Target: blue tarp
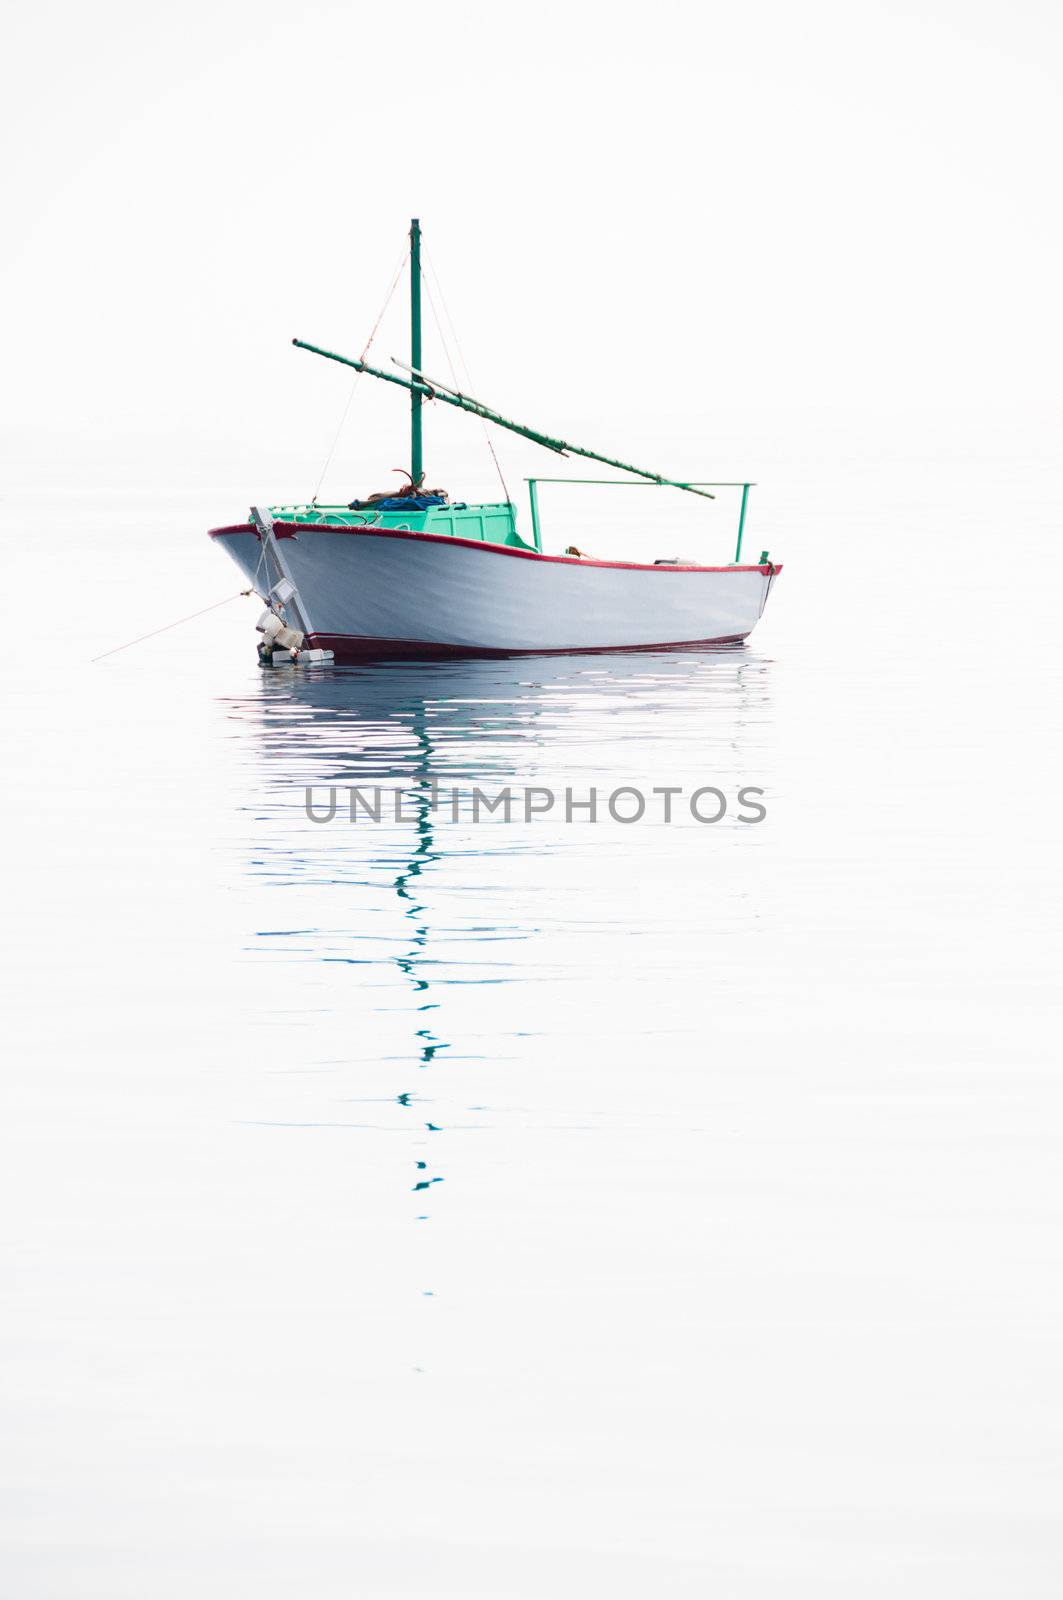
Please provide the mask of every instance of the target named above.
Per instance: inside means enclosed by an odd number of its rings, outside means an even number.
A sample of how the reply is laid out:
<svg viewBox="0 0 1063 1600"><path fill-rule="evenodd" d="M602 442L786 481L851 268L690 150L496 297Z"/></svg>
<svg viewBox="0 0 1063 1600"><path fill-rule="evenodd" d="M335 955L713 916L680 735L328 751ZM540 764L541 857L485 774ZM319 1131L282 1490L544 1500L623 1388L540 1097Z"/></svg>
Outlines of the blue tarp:
<svg viewBox="0 0 1063 1600"><path fill-rule="evenodd" d="M443 494L426 493L417 495L394 496L370 501L353 500L349 505L349 509L354 510L408 511L423 511L429 508L448 504L446 498Z"/></svg>

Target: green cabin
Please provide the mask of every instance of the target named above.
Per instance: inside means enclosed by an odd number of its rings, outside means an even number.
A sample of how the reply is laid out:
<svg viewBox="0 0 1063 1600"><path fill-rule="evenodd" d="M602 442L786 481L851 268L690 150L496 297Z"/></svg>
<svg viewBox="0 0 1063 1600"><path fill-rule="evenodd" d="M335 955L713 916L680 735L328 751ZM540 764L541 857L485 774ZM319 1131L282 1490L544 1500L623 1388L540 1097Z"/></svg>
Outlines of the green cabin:
<svg viewBox="0 0 1063 1600"><path fill-rule="evenodd" d="M396 509L392 503L386 510L367 505L357 507L313 505L270 506L270 512L275 521L320 526L396 529L453 537L535 551L539 546L526 542L518 533L516 525L516 507L508 502L477 504L456 503L429 506L423 509Z"/></svg>

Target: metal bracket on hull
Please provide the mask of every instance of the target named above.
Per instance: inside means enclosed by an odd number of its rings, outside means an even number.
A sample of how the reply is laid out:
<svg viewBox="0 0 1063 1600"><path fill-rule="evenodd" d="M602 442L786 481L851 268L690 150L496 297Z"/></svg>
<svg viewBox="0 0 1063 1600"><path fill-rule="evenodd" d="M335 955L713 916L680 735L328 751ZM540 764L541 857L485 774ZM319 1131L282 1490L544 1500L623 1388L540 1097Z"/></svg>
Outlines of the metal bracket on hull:
<svg viewBox="0 0 1063 1600"><path fill-rule="evenodd" d="M258 626L264 637L259 649L260 658L265 665L298 664L324 665L334 659L332 651L319 648L305 649L304 639L311 629L298 589L275 535L273 519L269 511L253 505L250 512L252 522L258 531L263 550L271 555L278 577L270 586L265 597L269 609ZM288 627L288 613L297 627Z"/></svg>
<svg viewBox="0 0 1063 1600"><path fill-rule="evenodd" d="M258 531L264 550L269 552L279 577L269 590L268 602L272 608L279 608L278 614L286 621L289 609L299 629L304 635L312 631L300 598L298 590L275 535L272 516L267 509L252 505L250 512L252 521Z"/></svg>

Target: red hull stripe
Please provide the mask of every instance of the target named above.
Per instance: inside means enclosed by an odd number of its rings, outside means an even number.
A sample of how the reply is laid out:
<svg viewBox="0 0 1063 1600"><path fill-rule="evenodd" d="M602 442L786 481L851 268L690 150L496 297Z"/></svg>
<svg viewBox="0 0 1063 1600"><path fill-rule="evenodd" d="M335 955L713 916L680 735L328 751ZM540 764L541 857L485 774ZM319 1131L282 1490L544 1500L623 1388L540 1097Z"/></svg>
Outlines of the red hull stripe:
<svg viewBox="0 0 1063 1600"><path fill-rule="evenodd" d="M595 560L590 558L546 555L536 552L448 535L438 535L408 530L329 526L318 524L291 524L278 522L273 525L277 538L295 538L309 532L324 532L349 536L382 538L435 543L472 549L480 552L539 562L569 564L584 567L636 570L657 573L722 573L759 572L766 576L773 576L782 570L781 564L764 563L759 565L739 566L661 565L632 562ZM259 534L249 523L209 529L210 538L252 534L257 539Z"/></svg>
<svg viewBox="0 0 1063 1600"><path fill-rule="evenodd" d="M628 653L632 652L693 650L740 644L747 638L747 634L678 642L629 645L509 650L443 644L417 640L313 633L307 636L307 647L332 650L338 661L353 661L399 659L450 659L473 658L504 659L523 656Z"/></svg>

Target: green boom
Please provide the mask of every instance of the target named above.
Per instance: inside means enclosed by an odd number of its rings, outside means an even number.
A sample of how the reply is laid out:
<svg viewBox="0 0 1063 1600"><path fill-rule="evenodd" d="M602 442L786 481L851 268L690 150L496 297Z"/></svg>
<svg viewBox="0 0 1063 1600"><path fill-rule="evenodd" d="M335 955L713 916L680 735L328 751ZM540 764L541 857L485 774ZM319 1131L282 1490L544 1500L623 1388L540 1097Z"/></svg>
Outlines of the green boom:
<svg viewBox="0 0 1063 1600"><path fill-rule="evenodd" d="M510 420L482 404L458 392L446 393L426 382L411 380L383 371L357 359L343 356L296 338L291 342L296 346L384 381L407 388L416 399L436 399L475 415L526 438L557 453L579 455L664 486L671 486L704 498L715 499L714 495L706 491L570 443L558 440Z"/></svg>

